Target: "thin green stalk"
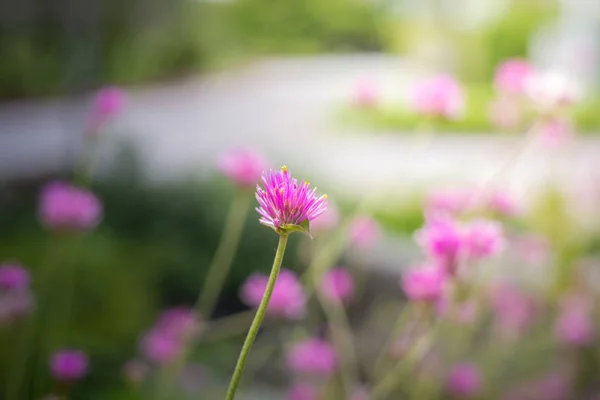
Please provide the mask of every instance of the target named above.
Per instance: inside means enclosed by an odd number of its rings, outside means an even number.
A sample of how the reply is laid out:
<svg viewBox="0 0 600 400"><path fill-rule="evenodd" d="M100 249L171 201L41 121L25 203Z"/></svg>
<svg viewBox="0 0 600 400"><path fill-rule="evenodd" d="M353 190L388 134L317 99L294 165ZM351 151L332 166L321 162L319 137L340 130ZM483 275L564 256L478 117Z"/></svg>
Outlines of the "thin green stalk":
<svg viewBox="0 0 600 400"><path fill-rule="evenodd" d="M389 355L389 351L392 346L394 342L406 327L406 323L409 316L411 316L411 305L408 301L402 308L398 316L391 333L387 339L384 345L373 366L373 375L377 377L382 370Z"/></svg>
<svg viewBox="0 0 600 400"><path fill-rule="evenodd" d="M266 313L267 309L282 263L288 238L288 234L280 234L279 241L275 257L265 292L248 333L239 356L226 396L226 400L234 400L236 392L248 357L252 346Z"/></svg>
<svg viewBox="0 0 600 400"><path fill-rule="evenodd" d="M239 190L236 194L227 216L225 224L218 246L208 269L208 272L196 304L195 309L205 317L210 318L217 300L220 294L229 272L241 238L245 220L250 204L250 197L246 191Z"/></svg>

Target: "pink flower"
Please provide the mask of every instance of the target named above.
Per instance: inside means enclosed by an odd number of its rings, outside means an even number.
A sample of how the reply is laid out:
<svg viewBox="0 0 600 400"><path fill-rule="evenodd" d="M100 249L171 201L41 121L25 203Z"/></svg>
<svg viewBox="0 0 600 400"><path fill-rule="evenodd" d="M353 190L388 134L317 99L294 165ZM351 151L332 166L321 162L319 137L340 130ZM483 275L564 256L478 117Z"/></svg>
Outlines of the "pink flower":
<svg viewBox="0 0 600 400"><path fill-rule="evenodd" d="M310 231L309 223L323 213L327 207L327 196L316 197L316 188L311 190L308 182L304 181L300 183L293 178L285 166L279 171L271 171L262 174L264 190L257 185L256 198L260 206L256 210L262 216L259 220L261 224L273 228L276 232L281 234L295 230Z"/></svg>
<svg viewBox="0 0 600 400"><path fill-rule="evenodd" d="M145 334L140 343L140 350L143 356L149 361L159 365L168 363L174 360L180 353L182 346L182 342L172 335L157 329L152 329Z"/></svg>
<svg viewBox="0 0 600 400"><path fill-rule="evenodd" d="M535 305L534 301L513 285L506 283L496 284L491 291L492 299L492 305L495 312L496 324L502 331L502 333L512 336L521 334L533 321L535 313Z"/></svg>
<svg viewBox="0 0 600 400"><path fill-rule="evenodd" d="M425 226L415 233L416 242L421 246L425 253L437 260L452 274L456 273L457 264L462 242L462 231L460 226L455 220L448 216L444 215L435 215L432 217L427 218Z"/></svg>
<svg viewBox="0 0 600 400"><path fill-rule="evenodd" d="M288 400L319 400L319 396L318 391L316 387L310 384L306 383L296 383L288 389L285 399Z"/></svg>
<svg viewBox="0 0 600 400"><path fill-rule="evenodd" d="M375 85L371 80L365 79L361 79L357 84L354 98L355 104L359 107L366 107L364 108L372 107L376 104L377 100L377 89Z"/></svg>
<svg viewBox="0 0 600 400"><path fill-rule="evenodd" d="M465 105L465 96L461 87L457 81L452 77L448 75L439 75L427 79L419 83L414 89L412 101L412 106L416 112L426 117L439 117L449 119L457 119L463 112Z"/></svg>
<svg viewBox="0 0 600 400"><path fill-rule="evenodd" d="M593 343L595 336L595 326L594 322L590 316L590 305L586 300L578 296L569 296L563 299L561 306L561 310L555 326L555 332L556 336L562 343L574 346L585 346Z"/></svg>
<svg viewBox="0 0 600 400"><path fill-rule="evenodd" d="M466 210L472 198L472 191L462 188L454 189L442 189L431 192L426 200L426 213L432 215L442 213L455 214L459 214Z"/></svg>
<svg viewBox="0 0 600 400"><path fill-rule="evenodd" d="M56 353L51 357L50 364L51 373L54 378L61 381L72 381L81 379L88 373L88 358L82 351L74 349L65 349Z"/></svg>
<svg viewBox="0 0 600 400"><path fill-rule="evenodd" d="M543 145L544 145L548 148L556 148L561 146L573 136L574 132L574 128L571 122L565 119L551 118L541 123L539 133L539 137Z"/></svg>
<svg viewBox="0 0 600 400"><path fill-rule="evenodd" d="M554 113L579 101L582 96L581 89L577 83L568 76L558 71L545 71L543 72L537 72L528 77L525 88L528 96L531 101L538 109L542 113Z"/></svg>
<svg viewBox="0 0 600 400"><path fill-rule="evenodd" d="M496 71L494 79L494 87L500 92L509 94L520 95L524 93L526 82L535 69L526 60L516 59L510 59L501 64Z"/></svg>
<svg viewBox="0 0 600 400"><path fill-rule="evenodd" d="M279 273L267 310L268 313L273 316L295 319L299 318L305 314L306 297L303 289L295 273L289 270L283 269ZM268 280L268 276L261 274L253 274L246 280L241 289L240 296L243 302L251 307L258 307L264 294Z"/></svg>
<svg viewBox="0 0 600 400"><path fill-rule="evenodd" d="M249 149L233 149L221 155L218 161L218 167L221 173L233 181L234 183L243 188L250 188L256 184L260 179L261 175L267 164L263 157L259 154Z"/></svg>
<svg viewBox="0 0 600 400"><path fill-rule="evenodd" d="M39 201L39 216L43 225L53 230L68 231L87 230L96 227L100 222L102 215L102 205L95 195L87 190L76 187L64 182L53 182L46 185L42 190Z"/></svg>
<svg viewBox="0 0 600 400"><path fill-rule="evenodd" d="M23 267L17 264L8 263L6 264L0 265L0 289L7 291L18 290L24 290L28 289L30 281L30 276L28 271Z"/></svg>
<svg viewBox="0 0 600 400"><path fill-rule="evenodd" d="M354 294L354 282L351 274L346 269L338 267L330 270L324 275L321 284L321 290L326 298L331 301L346 302L350 300Z"/></svg>
<svg viewBox="0 0 600 400"><path fill-rule="evenodd" d="M114 118L121 113L124 107L125 99L125 92L121 89L117 87L107 87L98 91L95 96L93 102L91 114L88 123L88 128L91 133L96 133L110 120Z"/></svg>
<svg viewBox="0 0 600 400"><path fill-rule="evenodd" d="M502 130L507 130L509 131L517 129L520 125L523 117L523 113L518 102L513 99L506 97L500 97L495 99L494 99L490 105L489 112L489 116L490 120L494 126Z"/></svg>
<svg viewBox="0 0 600 400"><path fill-rule="evenodd" d="M449 392L456 397L463 397L465 398L478 396L482 391L483 382L479 370L476 365L469 363L462 363L453 367L448 377L447 386Z"/></svg>
<svg viewBox="0 0 600 400"><path fill-rule="evenodd" d="M499 223L490 220L478 219L470 222L464 227L463 238L463 243L466 256L471 259L478 260L493 256L497 254L504 248L505 240L503 234L502 227Z"/></svg>
<svg viewBox="0 0 600 400"><path fill-rule="evenodd" d="M289 350L287 354L287 364L290 370L296 374L313 376L318 377L327 377L332 375L337 371L338 365L338 358L332 345L324 340L317 338L310 338L294 344Z"/></svg>
<svg viewBox="0 0 600 400"><path fill-rule="evenodd" d="M349 240L352 245L365 249L374 246L381 237L381 229L379 223L374 219L368 216L358 216L351 221L349 227Z"/></svg>
<svg viewBox="0 0 600 400"><path fill-rule="evenodd" d="M311 222L311 230L313 234L317 234L321 232L325 232L330 231L337 227L339 223L340 217L340 213L335 204L330 201L329 200L327 208L318 218Z"/></svg>
<svg viewBox="0 0 600 400"><path fill-rule="evenodd" d="M134 383L139 383L143 381L148 374L149 370L149 366L141 360L133 359L125 363L122 370L124 378L128 381Z"/></svg>
<svg viewBox="0 0 600 400"><path fill-rule="evenodd" d="M421 301L436 302L442 295L448 278L443 268L436 266L424 266L410 269L403 274L401 282L401 286L407 297L413 301Z"/></svg>
<svg viewBox="0 0 600 400"><path fill-rule="evenodd" d="M504 216L514 216L520 213L520 209L515 199L511 197L509 193L505 191L494 191L488 198L487 202L490 209L497 214Z"/></svg>
<svg viewBox="0 0 600 400"><path fill-rule="evenodd" d="M164 311L159 317L155 325L155 329L161 331L166 335L171 336L179 340L185 340L197 333L200 327L200 323L193 310L183 307L176 307Z"/></svg>

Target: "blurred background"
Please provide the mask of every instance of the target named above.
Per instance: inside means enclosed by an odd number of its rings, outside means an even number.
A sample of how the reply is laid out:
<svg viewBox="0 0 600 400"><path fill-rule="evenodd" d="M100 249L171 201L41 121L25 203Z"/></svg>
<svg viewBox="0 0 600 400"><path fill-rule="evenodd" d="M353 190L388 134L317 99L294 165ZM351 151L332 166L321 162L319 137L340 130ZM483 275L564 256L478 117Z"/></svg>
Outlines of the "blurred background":
<svg viewBox="0 0 600 400"><path fill-rule="evenodd" d="M400 302L396 275L419 256L411 235L423 222L423 201L432 190L483 185L521 145L526 130L504 133L490 122L488 107L494 96L493 80L497 66L509 58L524 58L540 68L560 68L578 81L585 95L574 111L576 137L558 152L533 145L502 180L502 188L523 211L510 225L548 239L556 257L567 263L573 260L593 260L600 247L599 213L600 89L600 1L589 0L168 0L26 0L0 3L0 261L17 261L36 274L58 239L40 225L37 208L41 185L53 179L69 179L82 157L87 157L91 178L89 186L103 203L104 215L99 227L62 248L58 264L77 266L77 274L70 327L63 344L85 349L92 361L89 376L72 390L72 399L136 399L121 371L124 364L138 353L139 338L163 308L194 305L236 188L216 170L219 155L231 148L246 147L260 151L276 169L285 163L300 179L308 179L348 214L358 204L379 223L384 233L373 248L341 254L338 261L357 267L365 292L360 304L349 311L356 332L362 332L375 293ZM415 133L416 118L402 111L412 84L424 77L444 71L459 79L468 97L464 118L435 125L435 135L422 144ZM212 317L218 318L247 310L238 298L238 287L251 272L269 270L277 238L273 232L257 223L258 215L247 213L241 244ZM243 338L243 330L199 346L193 358L204 366L193 381L226 383ZM94 156L89 158L87 124L96 91L105 86L120 86L126 93L123 109L94 140ZM268 372L246 391L247 399L282 398L274 388L282 384ZM305 262L298 251L305 243L294 236L284 266L300 271ZM8 365L15 332L3 329L2 365ZM368 82L376 108L357 105L361 82ZM10 368L3 368L1 381L7 382ZM368 332L356 335L372 343ZM15 398L39 398L28 392Z"/></svg>

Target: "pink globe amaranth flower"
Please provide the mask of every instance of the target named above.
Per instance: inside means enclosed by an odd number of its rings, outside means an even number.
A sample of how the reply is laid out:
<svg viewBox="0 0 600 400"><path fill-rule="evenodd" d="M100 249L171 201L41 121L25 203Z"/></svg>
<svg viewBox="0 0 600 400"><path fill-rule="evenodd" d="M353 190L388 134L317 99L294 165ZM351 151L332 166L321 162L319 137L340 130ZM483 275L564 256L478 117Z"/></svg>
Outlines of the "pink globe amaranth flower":
<svg viewBox="0 0 600 400"><path fill-rule="evenodd" d="M432 191L428 196L426 200L426 213L430 215L445 213L454 215L459 214L466 210L470 203L473 194L472 190L464 188L449 188Z"/></svg>
<svg viewBox="0 0 600 400"><path fill-rule="evenodd" d="M198 333L200 326L200 322L195 314L191 309L183 307L174 307L163 312L159 317L155 325L155 329L161 331L166 335L171 336L179 340L186 340Z"/></svg>
<svg viewBox="0 0 600 400"><path fill-rule="evenodd" d="M279 171L271 170L262 174L263 189L257 185L256 198L260 207L256 208L257 212L261 215L259 222L264 225L270 227L280 234L286 234L292 231L302 231L310 234L310 222L323 213L327 207L327 196L316 197L316 188L311 190L308 182L304 181L300 183L292 177L290 173L284 165Z"/></svg>
<svg viewBox="0 0 600 400"><path fill-rule="evenodd" d="M237 185L243 188L251 188L260 180L262 172L267 166L267 162L259 153L249 149L237 148L228 151L220 156L217 166L221 173L230 179Z"/></svg>
<svg viewBox="0 0 600 400"><path fill-rule="evenodd" d="M494 221L482 219L478 219L470 222L463 228L463 244L465 255L470 259L479 260L496 255L503 250L505 243L502 226L498 223Z"/></svg>
<svg viewBox="0 0 600 400"><path fill-rule="evenodd" d="M81 379L87 374L89 365L88 358L82 351L74 349L65 349L55 353L51 358L50 363L50 368L52 375L56 380L63 381L72 381Z"/></svg>
<svg viewBox="0 0 600 400"><path fill-rule="evenodd" d="M328 271L324 274L320 289L325 297L329 300L343 303L351 300L354 294L354 282L351 274L344 268L337 267L339 268L334 268Z"/></svg>
<svg viewBox="0 0 600 400"><path fill-rule="evenodd" d="M518 288L512 284L506 283L499 283L492 286L491 295L492 306L495 313L496 325L501 331L501 333L510 337L514 337L520 335L533 322L536 309L534 301Z"/></svg>
<svg viewBox="0 0 600 400"><path fill-rule="evenodd" d="M105 87L97 92L93 100L92 108L88 123L88 130L92 133L96 133L110 120L114 118L121 113L124 107L126 95L122 88L114 87Z"/></svg>
<svg viewBox="0 0 600 400"><path fill-rule="evenodd" d="M513 95L520 95L524 93L527 80L535 70L528 61L520 59L511 59L504 62L497 68L494 79L494 86L497 91Z"/></svg>
<svg viewBox="0 0 600 400"><path fill-rule="evenodd" d="M492 192L489 196L487 200L487 205L490 210L499 215L508 217L517 215L521 213L521 210L517 202L508 192L504 191L497 190Z"/></svg>
<svg viewBox="0 0 600 400"><path fill-rule="evenodd" d="M318 218L311 222L311 232L314 234L318 234L322 232L327 232L332 230L338 226L340 218L340 213L336 205L329 200L327 208Z"/></svg>
<svg viewBox="0 0 600 400"><path fill-rule="evenodd" d="M581 88L571 77L559 71L546 71L533 73L526 81L525 87L526 93L533 104L542 114L552 114L579 101L582 96Z"/></svg>
<svg viewBox="0 0 600 400"><path fill-rule="evenodd" d="M381 228L378 222L374 219L366 215L364 216L358 216L351 221L349 227L349 240L350 244L359 248L364 249L370 248L377 243L381 236Z"/></svg>
<svg viewBox="0 0 600 400"><path fill-rule="evenodd" d="M286 400L319 400L319 392L317 388L313 385L308 383L299 383L301 382L293 384L288 390L285 397Z"/></svg>
<svg viewBox="0 0 600 400"><path fill-rule="evenodd" d="M365 78L359 80L355 89L354 100L355 104L359 107L366 108L373 107L377 102L377 89L373 81Z"/></svg>
<svg viewBox="0 0 600 400"><path fill-rule="evenodd" d="M446 215L437 214L426 218L426 223L420 230L415 233L415 239L425 253L441 263L451 275L455 274L463 240L463 235L461 226L452 218Z"/></svg>
<svg viewBox="0 0 600 400"><path fill-rule="evenodd" d="M574 128L571 122L563 118L550 118L541 122L539 130L539 138L541 142L545 147L553 149L557 148L564 144L572 138L574 133Z"/></svg>
<svg viewBox="0 0 600 400"><path fill-rule="evenodd" d="M272 316L294 319L300 318L305 314L306 308L306 296L302 287L295 273L283 268L280 272L274 287L270 301L267 309L267 313ZM268 276L261 274L252 274L242 286L240 293L240 297L245 304L254 308L258 307L263 297L268 281Z"/></svg>
<svg viewBox="0 0 600 400"><path fill-rule="evenodd" d="M447 384L447 389L453 396L466 398L478 396L482 392L483 384L480 372L476 365L469 363L462 363L453 367L448 377Z"/></svg>
<svg viewBox="0 0 600 400"><path fill-rule="evenodd" d="M519 103L513 99L505 97L499 97L492 101L489 108L489 117L492 124L496 127L502 130L509 131L516 130L521 125L523 118L523 112Z"/></svg>
<svg viewBox="0 0 600 400"><path fill-rule="evenodd" d="M458 82L452 77L448 75L440 75L423 80L413 88L412 107L416 112L426 117L431 117L451 119L457 119L462 115L465 105L465 96L462 88Z"/></svg>
<svg viewBox="0 0 600 400"><path fill-rule="evenodd" d="M26 268L20 265L11 263L8 263L0 265L0 289L5 291L20 290L24 290L28 289L30 281L30 277L29 273Z"/></svg>
<svg viewBox="0 0 600 400"><path fill-rule="evenodd" d="M147 360L155 364L160 365L167 364L174 360L181 352L183 343L174 336L158 329L150 329L142 338L140 342L140 352Z"/></svg>
<svg viewBox="0 0 600 400"><path fill-rule="evenodd" d="M328 342L318 338L310 338L303 341L293 344L287 353L286 357L288 368L295 374L312 376L317 377L328 377L334 374L338 368L338 358L332 345Z"/></svg>
<svg viewBox="0 0 600 400"><path fill-rule="evenodd" d="M39 201L39 217L43 225L52 230L65 231L79 231L92 229L98 225L102 217L102 205L96 196L91 192L84 189L73 186L67 183L58 181L49 183L42 189Z"/></svg>
<svg viewBox="0 0 600 400"><path fill-rule="evenodd" d="M128 361L124 364L122 369L123 377L129 382L137 384L141 382L145 379L149 372L149 367L144 361L133 359Z"/></svg>
<svg viewBox="0 0 600 400"><path fill-rule="evenodd" d="M434 264L433 266L421 266L416 268L412 268L408 270L402 275L401 286L408 299L414 301L419 301L434 302L438 301L443 294L448 278L447 274L443 268Z"/></svg>
<svg viewBox="0 0 600 400"><path fill-rule="evenodd" d="M595 325L591 315L591 306L590 301L581 295L573 294L564 297L560 303L560 312L555 325L555 333L558 340L565 344L575 346L584 346L592 344L595 338Z"/></svg>

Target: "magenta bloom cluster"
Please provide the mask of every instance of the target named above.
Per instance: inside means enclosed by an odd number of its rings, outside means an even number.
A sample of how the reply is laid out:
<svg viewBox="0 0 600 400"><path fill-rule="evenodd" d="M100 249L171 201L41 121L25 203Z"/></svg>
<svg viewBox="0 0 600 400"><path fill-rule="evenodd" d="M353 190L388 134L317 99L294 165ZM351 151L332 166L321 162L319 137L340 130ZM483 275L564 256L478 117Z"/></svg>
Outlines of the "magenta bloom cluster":
<svg viewBox="0 0 600 400"><path fill-rule="evenodd" d="M304 181L299 183L284 166L278 171L271 170L262 174L263 188L257 186L256 196L259 206L256 210L262 216L259 220L261 224L271 227L280 234L293 230L307 230L303 226L322 214L327 209L327 195L317 197L315 188L311 190L309 182Z"/></svg>
<svg viewBox="0 0 600 400"><path fill-rule="evenodd" d="M251 188L258 182L264 169L266 168L267 162L259 153L250 149L240 148L235 148L221 155L218 161L218 168L222 174L226 176L239 186L243 188Z"/></svg>
<svg viewBox="0 0 600 400"><path fill-rule="evenodd" d="M268 307L266 312L271 316L295 319L302 317L305 313L306 307L306 296L303 288L296 274L292 271L282 268L276 281ZM268 283L268 276L261 274L252 274L246 281L241 288L240 297L245 304L254 308L258 307L262 299Z"/></svg>
<svg viewBox="0 0 600 400"><path fill-rule="evenodd" d="M91 192L85 189L77 187L65 182L59 181L48 183L42 190L39 200L39 217L43 225L50 229L60 231L79 231L92 229L98 225L102 217L102 205L99 199Z"/></svg>
<svg viewBox="0 0 600 400"><path fill-rule="evenodd" d="M125 105L126 94L120 87L110 86L101 89L95 94L87 127L90 133L96 133L107 123L121 113Z"/></svg>
<svg viewBox="0 0 600 400"><path fill-rule="evenodd" d="M354 294L354 281L351 274L347 269L341 267L337 267L327 271L323 277L320 287L323 294L328 300L333 301L342 302L342 303L350 301Z"/></svg>
<svg viewBox="0 0 600 400"><path fill-rule="evenodd" d="M51 357L50 363L50 367L52 375L56 380L63 381L74 381L82 378L88 373L88 356L83 352L76 349L65 349L57 352Z"/></svg>
<svg viewBox="0 0 600 400"><path fill-rule="evenodd" d="M300 375L318 377L329 377L337 371L338 365L338 358L332 345L328 342L319 338L310 338L294 344L289 350L287 354L287 364L291 372Z"/></svg>
<svg viewBox="0 0 600 400"><path fill-rule="evenodd" d="M0 323L7 324L12 322L22 317L29 315L34 305L34 297L30 290L30 275L28 270L24 267L18 264L12 262L0 265Z"/></svg>

